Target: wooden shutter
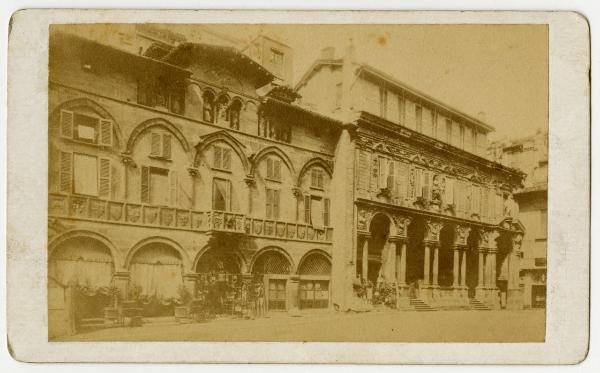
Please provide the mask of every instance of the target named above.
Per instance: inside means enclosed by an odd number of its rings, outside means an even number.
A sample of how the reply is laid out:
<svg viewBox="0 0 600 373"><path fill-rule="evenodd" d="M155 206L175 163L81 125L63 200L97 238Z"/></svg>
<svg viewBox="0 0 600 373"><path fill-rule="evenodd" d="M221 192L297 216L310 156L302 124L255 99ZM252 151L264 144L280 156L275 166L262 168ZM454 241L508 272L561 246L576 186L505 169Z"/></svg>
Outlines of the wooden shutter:
<svg viewBox="0 0 600 373"><path fill-rule="evenodd" d="M144 165L141 169L141 199L142 203L149 203L150 201L150 168Z"/></svg>
<svg viewBox="0 0 600 373"><path fill-rule="evenodd" d="M59 186L60 192L71 193L72 191L72 153L66 152L60 152L60 159L59 182Z"/></svg>
<svg viewBox="0 0 600 373"><path fill-rule="evenodd" d="M267 178L273 178L274 173L273 168L273 159L271 158L267 158Z"/></svg>
<svg viewBox="0 0 600 373"><path fill-rule="evenodd" d="M308 194L307 196L304 196L304 203L305 219L304 219L306 224L310 224L311 222L311 198Z"/></svg>
<svg viewBox="0 0 600 373"><path fill-rule="evenodd" d="M415 182L414 180L415 186L415 197L422 197L422 178L423 170L419 168L416 168L415 171Z"/></svg>
<svg viewBox="0 0 600 373"><path fill-rule="evenodd" d="M178 202L178 176L176 171L174 170L169 170L169 177L170 205L173 206L177 206Z"/></svg>
<svg viewBox="0 0 600 373"><path fill-rule="evenodd" d="M223 169L229 170L231 167L231 149L223 148L222 151L222 165Z"/></svg>
<svg viewBox="0 0 600 373"><path fill-rule="evenodd" d="M150 153L152 157L153 156L157 157L161 155L161 137L159 133L153 132L151 134L151 149Z"/></svg>
<svg viewBox="0 0 600 373"><path fill-rule="evenodd" d="M277 220L279 219L280 205L280 190L273 190L273 217L276 221Z"/></svg>
<svg viewBox="0 0 600 373"><path fill-rule="evenodd" d="M279 180L281 180L281 160L277 159L276 158L273 162L273 174L274 179Z"/></svg>
<svg viewBox="0 0 600 373"><path fill-rule="evenodd" d="M428 200L430 199L430 184L431 172L426 171L422 173L423 177L422 197Z"/></svg>
<svg viewBox="0 0 600 373"><path fill-rule="evenodd" d="M98 190L100 198L110 198L111 192L111 164L110 159L106 158L99 158L99 166L98 170L99 174L98 176L99 184Z"/></svg>
<svg viewBox="0 0 600 373"><path fill-rule="evenodd" d="M72 139L73 137L74 114L72 111L61 110L60 115L60 131L61 137Z"/></svg>
<svg viewBox="0 0 600 373"><path fill-rule="evenodd" d="M162 139L162 156L165 158L169 159L171 158L171 154L172 138L171 134L163 134Z"/></svg>
<svg viewBox="0 0 600 373"><path fill-rule="evenodd" d="M222 168L222 162L221 164L222 155L221 157L222 150L220 147L216 146L214 146L213 149L213 167L216 168Z"/></svg>
<svg viewBox="0 0 600 373"><path fill-rule="evenodd" d="M105 146L112 146L113 144L113 125L112 121L104 119L100 119L100 145Z"/></svg>
<svg viewBox="0 0 600 373"><path fill-rule="evenodd" d="M324 225L326 226L330 226L330 200L329 198L325 198L324 201L323 217Z"/></svg>
<svg viewBox="0 0 600 373"><path fill-rule="evenodd" d="M357 179L358 188L363 191L367 192L369 188L369 179L370 181L369 174L370 176L369 167L369 162L368 153L363 150L359 150L358 170L357 175L358 181Z"/></svg>
<svg viewBox="0 0 600 373"><path fill-rule="evenodd" d="M387 180L386 179L387 171L388 173L387 166L387 160L383 157L379 157L378 159L379 163L378 164L379 170L378 185L378 189L382 189L386 187Z"/></svg>
<svg viewBox="0 0 600 373"><path fill-rule="evenodd" d="M272 219L273 213L273 190L271 189L266 189L266 215L267 219Z"/></svg>

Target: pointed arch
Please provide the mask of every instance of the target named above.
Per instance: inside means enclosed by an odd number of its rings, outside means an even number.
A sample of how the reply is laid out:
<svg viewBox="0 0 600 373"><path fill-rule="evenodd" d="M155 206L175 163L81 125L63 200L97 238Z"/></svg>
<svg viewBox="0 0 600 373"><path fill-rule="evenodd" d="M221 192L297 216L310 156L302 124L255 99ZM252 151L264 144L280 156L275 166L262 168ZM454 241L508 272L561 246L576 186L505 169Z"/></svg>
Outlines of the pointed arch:
<svg viewBox="0 0 600 373"><path fill-rule="evenodd" d="M118 123L108 110L105 109L99 104L94 101L87 98L79 98L64 102L57 106L52 112L49 117L49 123L59 123L61 110L77 111L75 110L80 107L85 107L93 111L97 115L102 118L111 120L113 124L113 130L119 150L122 149L123 141L123 137L121 129Z"/></svg>
<svg viewBox="0 0 600 373"><path fill-rule="evenodd" d="M170 132L179 142L183 148L186 153L189 153L189 144L183 134L175 125L168 121L162 118L155 118L144 121L136 127L134 129L129 137L126 149L126 153L131 154L134 146L136 142L140 137L142 133L151 128L156 127L161 127L166 130Z"/></svg>
<svg viewBox="0 0 600 373"><path fill-rule="evenodd" d="M137 252L144 247L150 244L156 243L163 244L169 246L179 253L181 258L184 270L186 272L190 271L191 267L191 261L186 251L176 242L168 238L164 237L154 236L156 237L150 237L143 239L134 245L129 251L125 259L124 268L129 268L132 260Z"/></svg>
<svg viewBox="0 0 600 373"><path fill-rule="evenodd" d="M277 147L275 146L268 146L260 151L252 158L252 162L250 174L254 175L256 168L260 162L261 159L269 155L273 154L281 158L288 168L294 181L298 178L296 171L290 158L287 154Z"/></svg>
<svg viewBox="0 0 600 373"><path fill-rule="evenodd" d="M224 130L220 130L201 137L201 141L196 146L196 153L194 159L194 167L198 167L201 155L205 152L212 143L220 141L227 143L236 153L240 159L247 175L250 172L249 161L245 152L246 146L226 131Z"/></svg>
<svg viewBox="0 0 600 373"><path fill-rule="evenodd" d="M297 177L297 185L300 186L301 184L302 178L307 171L313 166L318 165L320 166L326 171L330 178L333 176L333 170L329 165L327 161L322 158L318 157L315 157L306 162L300 171Z"/></svg>

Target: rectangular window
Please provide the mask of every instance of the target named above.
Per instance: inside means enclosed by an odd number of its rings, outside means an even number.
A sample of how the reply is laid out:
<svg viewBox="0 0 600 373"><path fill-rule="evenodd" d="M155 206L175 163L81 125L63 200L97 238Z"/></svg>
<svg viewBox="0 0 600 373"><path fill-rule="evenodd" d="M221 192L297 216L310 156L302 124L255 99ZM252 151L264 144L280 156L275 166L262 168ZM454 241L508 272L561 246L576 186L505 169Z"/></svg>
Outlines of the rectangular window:
<svg viewBox="0 0 600 373"><path fill-rule="evenodd" d="M380 87L379 90L379 98L380 112L380 116L384 118L387 118L387 91L384 87Z"/></svg>
<svg viewBox="0 0 600 373"><path fill-rule="evenodd" d="M319 189L323 189L324 187L324 179L323 170L319 168L313 168L311 171L311 187Z"/></svg>
<svg viewBox="0 0 600 373"><path fill-rule="evenodd" d="M112 127L112 121L105 119L80 113L64 110L62 110L60 117L60 132L62 137L76 140L85 143L103 146L112 146L113 142Z"/></svg>
<svg viewBox="0 0 600 373"><path fill-rule="evenodd" d="M267 179L275 180L277 181L281 181L281 161L282 160L271 157L267 158Z"/></svg>
<svg viewBox="0 0 600 373"><path fill-rule="evenodd" d="M416 127L416 131L421 132L423 131L422 124L422 107L418 105L416 106L415 107L415 115Z"/></svg>
<svg viewBox="0 0 600 373"><path fill-rule="evenodd" d="M325 226L330 226L330 199L326 198L324 200L323 220Z"/></svg>
<svg viewBox="0 0 600 373"><path fill-rule="evenodd" d="M213 181L213 210L224 211L230 211L231 201L231 184L229 180L214 178Z"/></svg>
<svg viewBox="0 0 600 373"><path fill-rule="evenodd" d="M97 158L98 157L75 153L73 156L74 182L74 193L94 196L98 196L98 175Z"/></svg>
<svg viewBox="0 0 600 373"><path fill-rule="evenodd" d="M430 183L431 173L429 172L422 172L423 178L422 186L423 184L422 191L422 197L428 200L430 199L430 191L431 193Z"/></svg>
<svg viewBox="0 0 600 373"><path fill-rule="evenodd" d="M284 56L282 52L276 49L271 49L271 63L276 66L282 66L283 64L283 62Z"/></svg>
<svg viewBox="0 0 600 373"><path fill-rule="evenodd" d="M213 168L224 170L231 170L231 149L223 147L217 146L213 146Z"/></svg>
<svg viewBox="0 0 600 373"><path fill-rule="evenodd" d="M311 208L311 212L310 216L311 220L311 225L316 228L324 228L324 207L323 198L319 197L312 196L310 202Z"/></svg>
<svg viewBox="0 0 600 373"><path fill-rule="evenodd" d="M271 219L278 220L280 216L280 190L270 189L266 189L266 215L267 219Z"/></svg>
<svg viewBox="0 0 600 373"><path fill-rule="evenodd" d="M415 185L416 197L422 197L422 178L423 170L419 168L415 168Z"/></svg>
<svg viewBox="0 0 600 373"><path fill-rule="evenodd" d="M167 169L164 169L152 167L150 169L150 204L160 206L168 206L169 204L170 191L169 174Z"/></svg>
<svg viewBox="0 0 600 373"><path fill-rule="evenodd" d="M152 107L161 107L176 114L184 114L184 108L185 94L183 89L181 89L182 83L173 81L165 82L160 79L147 79L138 81L137 88L137 103L141 105Z"/></svg>
<svg viewBox="0 0 600 373"><path fill-rule="evenodd" d="M307 224L311 224L311 197L309 196L304 196L304 222Z"/></svg>
<svg viewBox="0 0 600 373"><path fill-rule="evenodd" d="M172 139L172 135L168 133L164 133L152 132L150 136L150 156L158 158L171 159L171 149L172 147L171 143Z"/></svg>

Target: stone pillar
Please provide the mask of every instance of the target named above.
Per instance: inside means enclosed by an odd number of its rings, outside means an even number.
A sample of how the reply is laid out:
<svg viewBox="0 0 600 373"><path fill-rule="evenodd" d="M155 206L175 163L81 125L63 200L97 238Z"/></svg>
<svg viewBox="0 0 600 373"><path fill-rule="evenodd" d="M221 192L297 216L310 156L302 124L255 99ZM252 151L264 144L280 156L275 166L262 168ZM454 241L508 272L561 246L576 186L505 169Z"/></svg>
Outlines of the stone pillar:
<svg viewBox="0 0 600 373"><path fill-rule="evenodd" d="M398 267L397 260L397 250L396 239L392 239L390 238L387 243L389 251L387 257L388 261L386 264L386 269L384 273L386 277L385 278L386 282L396 282L397 275L396 271L397 265Z"/></svg>
<svg viewBox="0 0 600 373"><path fill-rule="evenodd" d="M287 296L288 312L292 315L297 315L299 312L299 304L298 300L299 296L299 275L291 275L287 283Z"/></svg>
<svg viewBox="0 0 600 373"><path fill-rule="evenodd" d="M430 244L426 243L424 245L424 285L429 285L430 283Z"/></svg>
<svg viewBox="0 0 600 373"><path fill-rule="evenodd" d="M462 252L461 271L461 276L460 283L461 287L466 287L466 269L467 253L466 249L463 249Z"/></svg>
<svg viewBox="0 0 600 373"><path fill-rule="evenodd" d="M129 173L129 168L134 168L136 167L135 163L131 157L131 155L127 153L122 153L122 162L124 165L124 170L123 179L124 189L123 187L124 193L124 200L128 200L129 194L129 187L128 183Z"/></svg>
<svg viewBox="0 0 600 373"><path fill-rule="evenodd" d="M496 270L496 264L497 252L494 251L491 255L492 262L491 265L491 286L494 290L497 287L496 280L497 275Z"/></svg>
<svg viewBox="0 0 600 373"><path fill-rule="evenodd" d="M368 277L368 263L369 241L369 236L364 235L366 236L363 236L362 261L362 278L366 281Z"/></svg>
<svg viewBox="0 0 600 373"><path fill-rule="evenodd" d="M126 271L118 271L113 274L112 281L112 285L119 290L119 300L126 300L128 297L128 288L130 277L130 273Z"/></svg>
<svg viewBox="0 0 600 373"><path fill-rule="evenodd" d="M484 254L483 249L479 249L478 252L478 275L477 288L481 288L485 286L484 279Z"/></svg>
<svg viewBox="0 0 600 373"><path fill-rule="evenodd" d="M453 287L456 288L459 286L459 275L460 271L459 264L460 256L459 258L460 253L459 248L458 246L454 246L453 251Z"/></svg>
<svg viewBox="0 0 600 373"><path fill-rule="evenodd" d="M523 301L522 296L522 292L519 285L520 258L521 254L521 247L523 236L523 234L519 232L514 232L512 239L512 248L508 258L508 273L507 306L506 304L507 309L521 309Z"/></svg>
<svg viewBox="0 0 600 373"><path fill-rule="evenodd" d="M434 252L433 261L432 267L433 265L433 279L432 284L435 286L439 286L438 280L439 264L439 245L434 245L433 248Z"/></svg>
<svg viewBox="0 0 600 373"><path fill-rule="evenodd" d="M405 238L402 240L396 242L397 248L397 255L399 256L399 260L397 261L398 267L397 273L398 277L397 281L399 285L404 286L406 285L406 258L407 252L406 254L407 247ZM399 245L399 250L398 248Z"/></svg>
<svg viewBox="0 0 600 373"><path fill-rule="evenodd" d="M192 297L193 298L197 297L196 296L196 285L198 277L198 273L187 273L183 275L183 281L184 287L188 290Z"/></svg>

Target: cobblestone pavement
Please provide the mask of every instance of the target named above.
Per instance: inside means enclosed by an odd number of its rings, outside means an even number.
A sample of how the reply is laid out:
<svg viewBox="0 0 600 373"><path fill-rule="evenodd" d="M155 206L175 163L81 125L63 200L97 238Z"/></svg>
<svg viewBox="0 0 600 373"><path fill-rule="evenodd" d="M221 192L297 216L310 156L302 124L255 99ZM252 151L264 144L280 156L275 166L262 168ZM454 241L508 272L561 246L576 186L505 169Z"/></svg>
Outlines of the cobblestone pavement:
<svg viewBox="0 0 600 373"><path fill-rule="evenodd" d="M104 329L75 335L61 340L83 341L328 341L415 342L539 342L544 340L545 330L545 310L501 311L448 311L426 312L402 312L391 310L381 310L364 313L336 313L332 312L306 313L296 317L283 313L255 320L239 319L217 319L202 323L178 324L169 318L146 323L141 327L123 327Z"/></svg>

